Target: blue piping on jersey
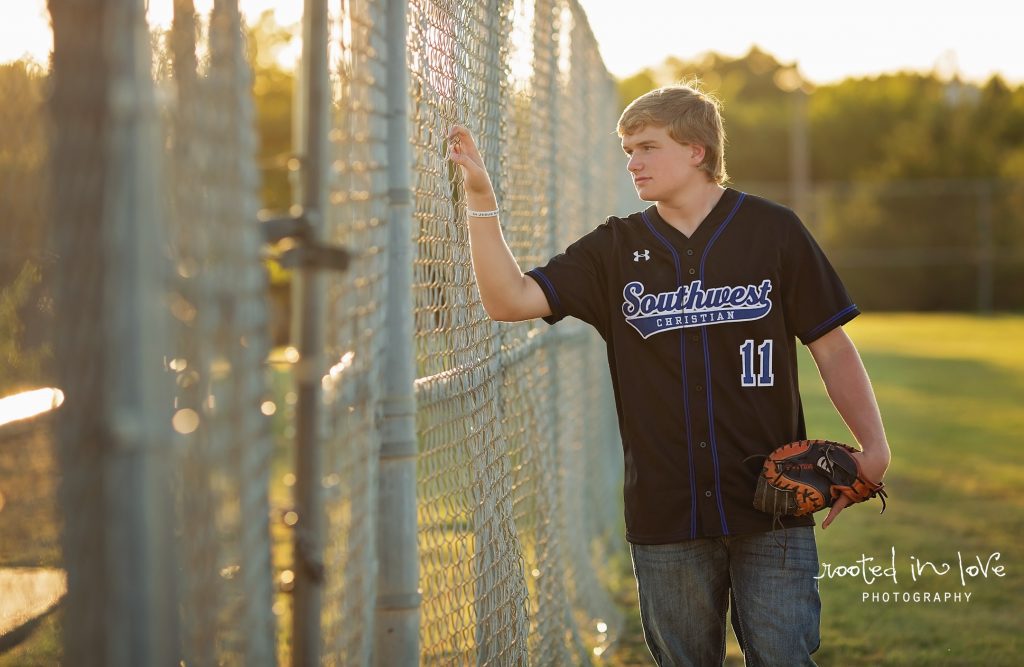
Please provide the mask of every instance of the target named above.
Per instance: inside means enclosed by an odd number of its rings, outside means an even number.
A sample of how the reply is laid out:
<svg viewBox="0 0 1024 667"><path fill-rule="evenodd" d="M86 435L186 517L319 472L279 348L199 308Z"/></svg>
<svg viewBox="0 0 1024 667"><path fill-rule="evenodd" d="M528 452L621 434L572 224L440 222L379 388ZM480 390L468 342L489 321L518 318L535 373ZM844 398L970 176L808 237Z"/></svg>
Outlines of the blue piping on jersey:
<svg viewBox="0 0 1024 667"><path fill-rule="evenodd" d="M702 283L703 281L703 272L704 262L712 246L716 241L733 218L743 201L745 200L746 194L741 192L734 206L730 212L709 241L702 256L700 266Z"/></svg>
<svg viewBox="0 0 1024 667"><path fill-rule="evenodd" d="M535 268L527 272L527 275L535 275L541 279L548 288L555 302L555 304L561 314L562 307L556 290L550 281L539 269Z"/></svg>
<svg viewBox="0 0 1024 667"><path fill-rule="evenodd" d="M719 510L722 530L724 535L730 535L726 519L721 491L721 481L717 448L717 440L714 422L714 416L712 390L711 364L708 346L707 331L706 327L701 328L705 360L706 376L706 389L708 409L708 417L715 477L715 483L716 499ZM699 270L701 283L704 284L704 265L710 249L731 221L745 198L745 193L740 193L735 205L709 241L702 256Z"/></svg>
<svg viewBox="0 0 1024 667"><path fill-rule="evenodd" d="M691 524L690 531L691 539L697 537L697 529L696 524L698 512L692 443L692 431L689 417L688 384L686 378L685 339L685 329L680 329L680 345L684 411L688 455L691 507ZM679 256L675 249L654 227L644 210L641 214L644 221L651 233L664 245L669 249L674 261L677 278L677 285L682 285L682 276Z"/></svg>
<svg viewBox="0 0 1024 667"><path fill-rule="evenodd" d="M824 322L815 327L804 336L803 339L815 339L819 333L844 316L857 309L856 304L851 304Z"/></svg>

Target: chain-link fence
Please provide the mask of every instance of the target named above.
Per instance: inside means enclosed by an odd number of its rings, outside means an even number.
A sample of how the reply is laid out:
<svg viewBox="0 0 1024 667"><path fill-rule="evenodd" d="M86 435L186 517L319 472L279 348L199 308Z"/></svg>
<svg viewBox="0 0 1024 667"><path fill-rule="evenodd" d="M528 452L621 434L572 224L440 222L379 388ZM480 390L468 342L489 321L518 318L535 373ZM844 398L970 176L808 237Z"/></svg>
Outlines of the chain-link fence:
<svg viewBox="0 0 1024 667"><path fill-rule="evenodd" d="M615 427L608 429L609 397L602 391L603 360L588 332L550 331L540 322L498 326L483 314L474 285L459 185L445 157L444 135L454 121L473 129L492 176L508 241L524 268L535 265L614 211L615 135L616 91L600 60L584 16L575 4L542 1L534 3L411 2L409 52L412 74L418 244L415 286L420 448L420 542L423 585L422 654L426 663L488 661L504 664L525 653L545 664L578 664L603 647L596 625L615 625L615 612L594 579L592 546L606 550L620 522L615 477L622 460L607 444L615 445ZM597 529L587 518L596 512Z"/></svg>
<svg viewBox="0 0 1024 667"><path fill-rule="evenodd" d="M267 413L276 408L263 374L267 351L266 278L259 262L262 238L253 222L259 209L250 74L237 7L231 3L218 3L208 21L198 21L189 2L178 2L167 51L172 63L170 84L177 94L168 111L166 138L172 147L170 158L171 259L174 270L171 293L177 337L169 365L177 384L172 422L178 434L177 490L182 607L182 643L186 664L266 664L274 660L275 650L268 512L268 487L271 440ZM206 58L197 61L197 45Z"/></svg>
<svg viewBox="0 0 1024 667"><path fill-rule="evenodd" d="M330 3L329 30L327 195L323 210L292 210L284 244L307 250L298 266L311 271L316 248L347 250L347 270L322 272L323 364L291 347L270 351L250 74L237 2L217 2L211 15L198 15L191 0L175 0L173 25L147 27L141 2L51 0L55 47L50 70L4 65L0 196L4 197L3 396L42 386L59 386L67 400L48 416L0 423L0 571L3 660L79 664L266 664L299 661L303 614L289 593L304 578L319 589L315 653L323 664L362 665L381 660L388 624L402 615L414 621L413 645L422 664L586 664L607 649L619 626L616 608L604 591L601 564L621 544L620 455L601 342L582 326L498 325L485 316L472 278L461 183L445 156L445 134L456 121L474 129L492 171L509 243L527 269L618 210L617 95L580 8L573 0L458 2L351 0ZM318 388L315 445L322 454L313 480L324 511L324 533L311 541L296 502L304 478L293 461L302 382L312 377ZM384 469L403 457L388 415L414 417L415 525L396 541L382 499L396 492ZM411 595L396 595L384 564L411 559L420 576ZM404 135L395 131L395 64L406 70ZM406 351L411 361L405 395L396 395L392 361ZM308 76L296 100L298 118L315 105ZM395 265L395 237L409 239L403 273ZM298 149L302 188L315 168ZM298 277L292 310L312 294ZM407 325L395 326L395 303L408 303ZM394 175L406 169L408 204Z"/></svg>

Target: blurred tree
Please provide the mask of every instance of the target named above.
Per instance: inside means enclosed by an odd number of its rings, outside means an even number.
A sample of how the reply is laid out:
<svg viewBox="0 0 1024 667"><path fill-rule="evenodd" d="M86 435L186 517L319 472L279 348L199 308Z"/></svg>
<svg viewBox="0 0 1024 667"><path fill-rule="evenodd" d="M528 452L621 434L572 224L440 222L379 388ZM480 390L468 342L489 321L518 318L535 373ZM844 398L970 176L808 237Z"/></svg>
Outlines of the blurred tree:
<svg viewBox="0 0 1024 667"><path fill-rule="evenodd" d="M265 208L279 211L288 209L292 202L291 189L289 181L289 163L294 153L292 141L293 105L295 71L281 63L282 55L297 37L298 26L282 26L276 22L273 11L267 10L262 13L257 21L248 27L247 37L254 76L253 90L255 99L257 131L259 138L258 158L262 175L262 203Z"/></svg>
<svg viewBox="0 0 1024 667"><path fill-rule="evenodd" d="M48 186L46 163L48 146L46 135L48 129L45 120L46 75L41 66L31 62L18 61L0 65L0 200L2 240L0 244L0 284L7 283L20 273L26 260L33 259L39 260L44 251L47 229L47 218L45 214L46 190Z"/></svg>
<svg viewBox="0 0 1024 667"><path fill-rule="evenodd" d="M43 273L53 262L47 250L48 214L47 126L45 110L46 76L42 66L28 60L0 65L0 395L31 386L40 386L45 382L46 362L50 357L50 350L46 342L50 314Z"/></svg>
<svg viewBox="0 0 1024 667"><path fill-rule="evenodd" d="M0 288L0 397L25 389L43 387L45 380L45 363L51 358L51 350L48 344L26 335L23 312L38 305L38 289L42 276L37 266L32 261L26 261L15 279Z"/></svg>
<svg viewBox="0 0 1024 667"><path fill-rule="evenodd" d="M286 26L277 23L270 9L260 15L257 21L247 28L247 42L254 75L254 93L262 189L262 206L268 210L279 212L288 210L293 202L291 178L294 163L293 123L296 71L283 63L283 57L294 41L300 37L298 24ZM275 259L267 259L265 263L270 283L270 323L272 344L278 346L288 344L291 313L291 272L282 268Z"/></svg>
<svg viewBox="0 0 1024 667"><path fill-rule="evenodd" d="M659 85L655 80L651 70L645 69L630 77L623 79L618 82L618 87L620 98L620 112L633 100L647 92L655 88Z"/></svg>
<svg viewBox="0 0 1024 667"><path fill-rule="evenodd" d="M810 101L813 170L817 179L853 184L822 191L816 222L823 245L833 249L838 264L848 264L848 284L865 306L873 308L970 309L976 306L982 286L976 261L989 243L1024 248L1020 209L1014 212L1007 207L1010 182L998 182L1009 155L1022 139L1013 135L1024 114L1012 108L1013 93L998 79L979 86L957 80L943 81L932 75L901 73L872 78L852 79L818 89ZM998 307L1020 308L1024 300L999 287L995 302Z"/></svg>

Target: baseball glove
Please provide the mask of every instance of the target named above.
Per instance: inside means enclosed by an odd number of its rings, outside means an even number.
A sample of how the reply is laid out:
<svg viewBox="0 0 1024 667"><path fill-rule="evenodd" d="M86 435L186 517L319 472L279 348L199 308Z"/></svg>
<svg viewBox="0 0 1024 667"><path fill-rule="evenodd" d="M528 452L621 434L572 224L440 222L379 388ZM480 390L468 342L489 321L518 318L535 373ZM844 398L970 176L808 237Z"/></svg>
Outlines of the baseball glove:
<svg viewBox="0 0 1024 667"><path fill-rule="evenodd" d="M876 496L881 499L884 513L886 496L882 483L873 483L863 477L857 461L851 454L855 450L843 444L825 440L801 440L781 446L767 456L757 482L753 504L756 509L778 517L788 515L803 516L831 506L842 496L849 498L852 504L865 501Z"/></svg>

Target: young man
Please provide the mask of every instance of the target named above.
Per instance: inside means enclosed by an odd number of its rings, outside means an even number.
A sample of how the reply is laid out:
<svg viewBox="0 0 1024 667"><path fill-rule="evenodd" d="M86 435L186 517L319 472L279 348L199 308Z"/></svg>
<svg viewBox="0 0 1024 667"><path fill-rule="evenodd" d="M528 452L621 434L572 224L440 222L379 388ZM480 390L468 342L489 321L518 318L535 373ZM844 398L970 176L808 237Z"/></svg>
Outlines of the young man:
<svg viewBox="0 0 1024 667"><path fill-rule="evenodd" d="M594 325L607 343L625 459L625 513L646 641L659 665L712 665L724 660L726 611L731 601L733 623L748 665L810 665L819 641L818 561L811 517L785 519L785 537L772 533L772 517L751 507L762 457L783 444L807 437L797 383L796 339L809 346L831 400L864 450L856 455L867 479L880 482L891 458L874 395L858 353L841 327L859 313L819 247L793 212L772 202L725 187L724 131L717 101L692 86L674 85L644 94L623 111L617 128L638 195L653 206L624 218L612 217L543 266L523 274L504 241L497 218L498 207L484 164L468 130L457 126L451 131L449 155L464 175L473 263L484 308L494 320L517 321L540 317L552 324L570 315ZM822 524L825 529L848 503L841 497Z"/></svg>

